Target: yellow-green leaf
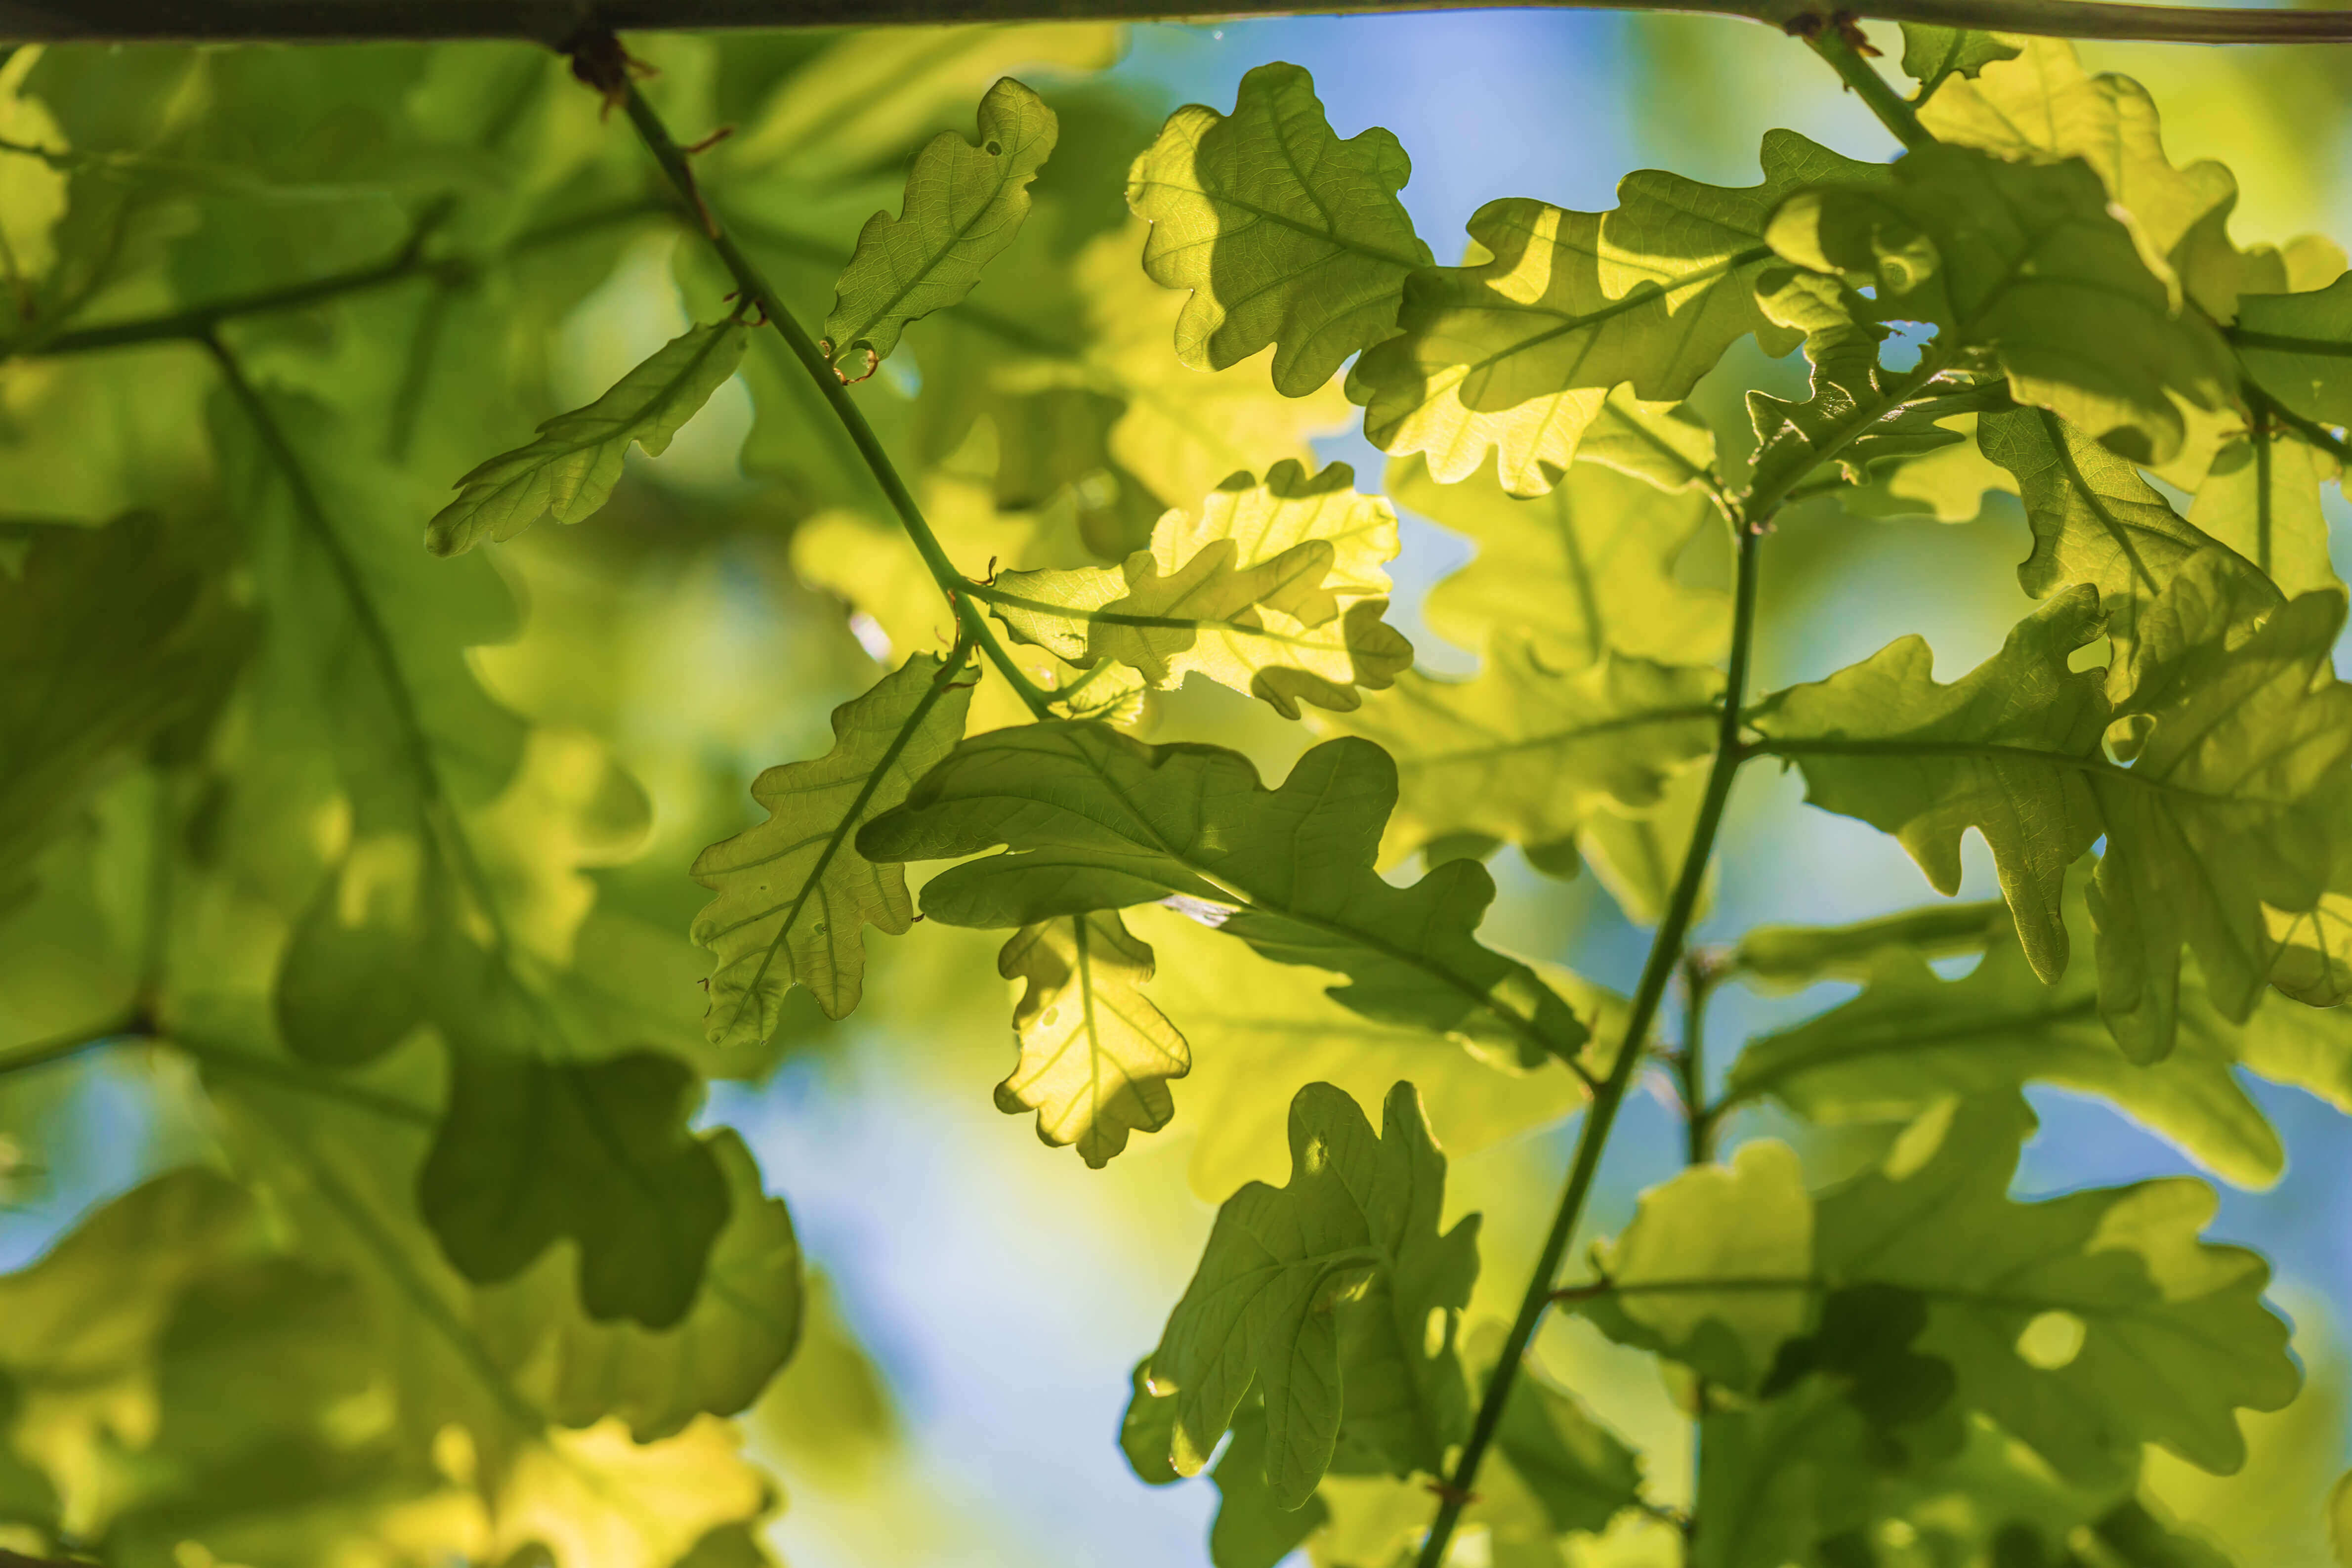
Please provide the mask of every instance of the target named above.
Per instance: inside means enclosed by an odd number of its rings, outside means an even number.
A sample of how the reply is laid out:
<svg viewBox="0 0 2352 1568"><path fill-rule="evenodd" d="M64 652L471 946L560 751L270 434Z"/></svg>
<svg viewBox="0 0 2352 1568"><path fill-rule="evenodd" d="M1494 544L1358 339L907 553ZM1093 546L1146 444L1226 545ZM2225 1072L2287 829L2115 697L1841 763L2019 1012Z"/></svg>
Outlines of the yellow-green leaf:
<svg viewBox="0 0 2352 1568"><path fill-rule="evenodd" d="M1174 1110L1168 1082L1190 1070L1191 1056L1184 1037L1140 989L1153 974L1153 950L1130 933L1114 910L1027 925L1007 941L997 961L1001 974L1025 982L1013 1018L1021 1062L995 1091L999 1109L1013 1115L1035 1110L1038 1137L1051 1146L1075 1145L1088 1165L1099 1168L1125 1147L1131 1131L1153 1131L1167 1124Z"/></svg>
<svg viewBox="0 0 2352 1568"><path fill-rule="evenodd" d="M1307 70L1276 62L1244 74L1230 117L1196 103L1178 109L1130 171L1127 199L1136 214L1152 223L1143 265L1155 282L1191 292L1176 328L1176 353L1195 370L1221 370L1274 344L1273 382L1286 395L1305 395L1324 385L1348 356L1391 334L1405 276L1433 259L1395 195L1409 179L1410 163L1392 133L1376 126L1344 142L1331 132Z"/></svg>

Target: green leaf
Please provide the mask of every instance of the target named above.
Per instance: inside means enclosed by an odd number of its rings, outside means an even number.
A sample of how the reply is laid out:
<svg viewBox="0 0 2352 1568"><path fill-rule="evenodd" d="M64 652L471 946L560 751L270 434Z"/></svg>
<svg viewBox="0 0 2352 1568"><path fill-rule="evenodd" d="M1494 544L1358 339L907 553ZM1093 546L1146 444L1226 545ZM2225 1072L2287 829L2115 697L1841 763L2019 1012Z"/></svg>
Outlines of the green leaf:
<svg viewBox="0 0 2352 1568"><path fill-rule="evenodd" d="M1941 142L1985 150L2005 159L2049 163L2079 157L2096 173L2150 270L2219 321L2230 319L2240 289L2285 288L2283 259L2271 247L2242 254L2226 238L2226 224L2239 195L2235 179L2224 166L2208 160L2176 169L2163 151L2157 108L2146 89L2127 77L2085 73L2071 43L2058 38L2018 38L2007 60L1980 67L1970 80L1947 83L1920 110L1921 121Z"/></svg>
<svg viewBox="0 0 2352 1568"><path fill-rule="evenodd" d="M1906 1293L1927 1303L1926 1327L1895 1355L1854 1357L1851 1333L1817 1340L1864 1378L1892 1376L1897 1386L1852 1390L1856 1408L1916 1418L1925 1356L1948 1365L1960 1406L1987 1415L2073 1480L2114 1484L2134 1474L2142 1443L2157 1443L2208 1470L2229 1473L2245 1459L2236 1409L2277 1410L2295 1395L2302 1375L2286 1352L2288 1328L2262 1301L2269 1269L2254 1253L2196 1239L2215 1208L2210 1187L2177 1177L2020 1204L2006 1195L2030 1114L2013 1094L1940 1100L1897 1138L1883 1166L1821 1194L1804 1210L1802 1192L1777 1183L1770 1201L1718 1168L1692 1172L1655 1192L1612 1254L1656 1264L1637 1277L1613 1271L1579 1308L1615 1337L1667 1349L1711 1374L1726 1362L1741 1310L1759 1339L1780 1323L1759 1305L1822 1300L1799 1317L1825 1325L1839 1292ZM1811 1240L1810 1257L1792 1240L1766 1268L1750 1239L1761 1215ZM1675 1226L1643 1238L1643 1217L1670 1193ZM1700 1332L1679 1340L1652 1324L1679 1328L1700 1316L1681 1303L1708 1302Z"/></svg>
<svg viewBox="0 0 2352 1568"><path fill-rule="evenodd" d="M1937 890L1949 897L1959 890L1961 834L1974 826L1990 845L2024 950L2037 974L2053 980L2064 971L2070 947L2060 906L2066 870L2100 836L2102 818L2090 772L2105 763L2097 751L2109 717L2098 671L2071 672L2067 658L2105 630L2095 592L2078 587L2064 593L2012 629L2000 653L1948 687L1934 681L1932 651L1922 637L1907 637L1826 680L1774 694L1754 707L1751 721L1774 753L1796 759L1806 773L1808 802L1895 834Z"/></svg>
<svg viewBox="0 0 2352 1568"><path fill-rule="evenodd" d="M273 1000L279 1034L294 1055L324 1066L358 1067L393 1048L429 1016L427 982L436 955L430 916L447 919L453 911L436 907L425 847L406 835L382 835L357 841L322 879L280 957Z"/></svg>
<svg viewBox="0 0 2352 1568"><path fill-rule="evenodd" d="M495 1356L519 1366L541 1357L553 1367L546 1394L550 1415L566 1426L583 1426L611 1414L626 1421L640 1444L675 1436L705 1413L733 1415L749 1407L801 1344L806 1290L801 1249L784 1201L763 1193L759 1167L737 1133L721 1128L701 1141L725 1180L726 1222L710 1246L700 1289L686 1316L666 1329L653 1330L625 1318L599 1323L569 1312L549 1312L549 1302L567 1303L573 1290L568 1259L549 1258L512 1287L484 1292L478 1315L480 1332Z"/></svg>
<svg viewBox="0 0 2352 1568"><path fill-rule="evenodd" d="M1357 1416L1369 1396L1383 1426L1402 1423L1418 1440L1409 1450L1387 1452L1398 1473L1436 1467L1468 1419L1468 1395L1454 1345L1456 1321L1476 1275L1476 1217L1439 1233L1445 1162L1430 1139L1412 1087L1401 1083L1390 1093L1378 1139L1352 1098L1324 1085L1303 1089L1291 1111L1292 1179L1281 1190L1253 1183L1223 1205L1194 1276L1150 1359L1150 1387L1176 1394L1171 1460L1180 1474L1199 1470L1254 1388L1265 1399L1265 1479L1278 1507L1301 1508L1334 1458L1344 1405ZM1444 1314L1443 1337L1429 1331L1432 1318Z"/></svg>
<svg viewBox="0 0 2352 1568"><path fill-rule="evenodd" d="M1529 1368L1523 1366L1507 1396L1495 1438L1497 1454L1536 1499L1553 1533L1604 1531L1618 1511L1640 1503L1642 1462L1639 1454L1593 1415L1573 1394L1554 1386ZM1495 1342L1474 1346L1474 1359L1490 1363L1500 1339L1495 1334ZM1481 1347L1488 1352L1483 1359L1475 1353Z"/></svg>
<svg viewBox="0 0 2352 1568"><path fill-rule="evenodd" d="M1496 450L1501 486L1514 495L1540 495L1566 470L1612 389L1627 384L1637 399L1674 401L1685 397L1733 342L1753 331L1769 353L1787 353L1798 338L1759 310L1753 287L1773 253L1763 238L1774 208L1801 188L1883 184L1885 171L1832 154L1790 132L1772 131L1762 142L1763 184L1731 190L1645 170L1621 183L1619 207L1605 215L1572 212L1521 197L1490 202L1469 220L1470 236L1492 258L1460 268L1427 268L1408 279L1397 336L1370 348L1350 374L1350 395L1366 405L1365 435L1391 454L1423 453L1435 479L1452 483L1474 472Z"/></svg>
<svg viewBox="0 0 2352 1568"><path fill-rule="evenodd" d="M1268 1464L1268 1425L1263 1402L1253 1401L1237 1414L1232 1423L1232 1438L1210 1472L1221 1498L1209 1536L1212 1568L1274 1568L1329 1520L1329 1509L1319 1498L1310 1497L1299 1507L1286 1507L1278 1499L1270 1479L1274 1468ZM1171 1395L1171 1405L1181 1403Z"/></svg>
<svg viewBox="0 0 2352 1568"><path fill-rule="evenodd" d="M2328 552L2328 526L2321 507L2322 486L2341 477L2337 460L2273 425L2262 425L2221 447L2198 490L2188 521L2223 547L2242 557L2290 597L2317 589L2342 588Z"/></svg>
<svg viewBox="0 0 2352 1568"><path fill-rule="evenodd" d="M2015 58L2021 51L2021 43L2005 34L1906 21L1900 24L1905 45L1900 68L1919 84L1918 97L1927 99L1952 73L1975 78L1988 64Z"/></svg>
<svg viewBox="0 0 2352 1568"><path fill-rule="evenodd" d="M2227 549L2179 515L2133 466L2047 411L2022 410L1983 415L1977 428L1982 451L2014 475L2034 536L2033 550L2018 570L2024 591L2043 599L2076 584L2096 586L2108 633L2122 655L2111 663L2106 693L2118 703L2126 698L2140 616L2193 559ZM2265 597L2259 578L2249 573L2254 598Z"/></svg>
<svg viewBox="0 0 2352 1568"><path fill-rule="evenodd" d="M192 750L252 645L253 622L229 602L225 584L205 571L185 542L152 518L133 516L99 529L38 527L14 575L0 574L0 668L16 673L0 684L0 910L25 896L32 863L115 763L158 743L174 753Z"/></svg>
<svg viewBox="0 0 2352 1568"><path fill-rule="evenodd" d="M1177 1405L1175 1392L1155 1390L1150 1376L1150 1360L1148 1356L1136 1363L1130 1373L1130 1400L1122 1416L1118 1445L1133 1473L1148 1485L1165 1486L1183 1479L1170 1458L1173 1448Z"/></svg>
<svg viewBox="0 0 2352 1568"><path fill-rule="evenodd" d="M1595 1254L1595 1262L1612 1289L1608 1294L1579 1306L1614 1336L1685 1363L1728 1386L1752 1390L1762 1382L1782 1341L1803 1331L1810 1319L1814 1213L1796 1156L1787 1145L1769 1139L1741 1145L1728 1163L1697 1166L1643 1194L1633 1220L1615 1241Z"/></svg>
<svg viewBox="0 0 2352 1568"><path fill-rule="evenodd" d="M1810 188L1792 196L1771 218L1770 245L1785 259L1875 289L1875 312L1881 319L1923 321L1937 327L1951 346L1985 345L1998 352L2017 402L2053 410L2091 436L2137 459L2164 461L2179 449L2185 428L2174 395L2201 408L2220 407L2235 394L2235 372L2220 335L2201 316L2179 310L2163 279L2149 271L2095 173L2080 163L2011 164L1970 149L1931 144L1895 163L1893 184Z"/></svg>
<svg viewBox="0 0 2352 1568"><path fill-rule="evenodd" d="M1197 514L1172 510L1160 520L1150 544L1118 568L1007 573L976 593L1022 641L1042 646L1075 665L1111 658L1137 669L1154 688L1174 687L1191 672L1265 700L1287 718L1297 718L1301 702L1344 711L1362 701L1358 687L1384 688L1412 663L1411 645L1382 620L1391 582L1382 567L1398 551L1395 516L1386 500L1357 494L1349 467L1335 463L1311 477L1297 463L1283 462L1261 481L1236 473L1204 499Z"/></svg>
<svg viewBox="0 0 2352 1568"><path fill-rule="evenodd" d="M560 1065L474 1048L454 1055L449 1108L419 1178L418 1205L460 1271L478 1282L498 1283L519 1274L561 1237L579 1242L582 1301L593 1318L632 1317L656 1330L677 1324L693 1304L711 1246L726 1223L730 1204L725 1180L710 1150L688 1131L700 1085L689 1069L671 1058L641 1052L584 1066Z"/></svg>
<svg viewBox="0 0 2352 1568"><path fill-rule="evenodd" d="M1812 365L1811 397L1797 404L1754 390L1748 395L1748 406L1758 438L1749 487L1751 496L1783 498L1830 464L1851 484L1863 484L1874 465L1898 463L1956 445L1965 438L1938 421L1989 406L2007 407L2010 401L2000 385L1979 386L1967 374L1946 374L1937 370L1943 356L1902 374L1887 373L1878 362L1885 329L1865 320L1867 303L1833 279L1809 273L1765 274L1759 283L1759 300L1777 321L1806 331L1805 351Z"/></svg>
<svg viewBox="0 0 2352 1568"><path fill-rule="evenodd" d="M766 822L702 851L691 874L717 894L696 919L693 935L716 956L707 1026L714 1045L731 1046L763 1043L775 1030L784 994L795 981L808 987L828 1017L845 1017L859 1000L865 963L862 927L870 923L893 935L907 931L915 915L900 868L869 861L855 845L859 827L904 800L908 786L944 754L962 732L971 696L949 661L919 654L833 715L835 747L819 760L772 766L753 782L752 795L771 814Z"/></svg>
<svg viewBox="0 0 2352 1568"><path fill-rule="evenodd" d="M2215 1209L2212 1190L2190 1178L2162 1179L2020 1205L2006 1196L2017 1149L2031 1119L2013 1096L1961 1100L1922 1117L1898 1142L1885 1166L1820 1198L1815 1255L1826 1280L1893 1284L1927 1297L1931 1314L1916 1348L1954 1366L1962 1401L1987 1413L2070 1477L2129 1474L2142 1443L2154 1442L2208 1470L2229 1473L2245 1459L2235 1409L2279 1409L2295 1394L2302 1376L2286 1353L2287 1328L2261 1300L2270 1271L2255 1253L2196 1239Z"/></svg>
<svg viewBox="0 0 2352 1568"><path fill-rule="evenodd" d="M1432 628L1456 644L1479 652L1504 640L1526 640L1549 668L1565 673L1601 660L1607 649L1667 664L1703 664L1721 656L1728 636L1728 596L1680 582L1675 568L1698 534L1720 515L1706 497L1691 487L1711 461L1714 443L1704 429L1665 416L1639 426L1613 399L1581 447L1582 458L1544 497L1515 499L1483 470L1457 483L1440 485L1419 457L1391 465L1388 489L1398 506L1470 537L1478 552L1468 564L1442 580L1430 593L1424 612ZM1634 434L1644 429L1686 444L1683 451L1662 450ZM1649 483L1621 469L1652 458ZM1654 479L1681 475L1669 494Z"/></svg>
<svg viewBox="0 0 2352 1568"><path fill-rule="evenodd" d="M1133 212L1152 224L1143 266L1156 283L1191 291L1176 330L1176 353L1194 370L1222 370L1275 344L1274 384L1287 395L1304 395L1324 385L1349 356L1392 334L1406 276L1433 259L1396 195L1410 177L1410 161L1391 132L1375 126L1343 142L1332 132L1306 69L1277 62L1255 68L1242 78L1232 116L1194 103L1177 110L1130 172L1127 198Z"/></svg>
<svg viewBox="0 0 2352 1568"><path fill-rule="evenodd" d="M899 217L876 213L860 230L854 257L843 273L823 329L825 351L835 363L862 352L870 364L891 354L906 324L961 301L978 280L986 263L1011 245L1031 207L1029 186L1055 147L1059 127L1053 110L1031 89L1007 76L992 85L979 104L977 145L953 132L940 132L919 152L908 173Z"/></svg>
<svg viewBox="0 0 2352 1568"><path fill-rule="evenodd" d="M1478 1152L1520 1133L1561 1121L1585 1102L1586 1086L1564 1061L1551 1060L1530 1071L1409 1024L1381 1024L1335 1000L1327 989L1338 977L1318 968L1276 963L1173 909L1131 910L1127 917L1150 939L1160 961L1153 996L1204 1046L1184 1087L1193 1139L1188 1173L1193 1194L1210 1203L1220 1202L1250 1179L1283 1179L1285 1130L1291 1100L1309 1082L1328 1082L1353 1094L1369 1113L1400 1079L1416 1083L1434 1137L1456 1157ZM1625 999L1547 965L1542 977L1590 1025L1594 1039L1614 1045L1625 1028Z"/></svg>
<svg viewBox="0 0 2352 1568"><path fill-rule="evenodd" d="M1321 743L1302 757L1280 789L1266 791L1243 756L1198 743L1151 747L1098 725L1055 721L967 740L910 792L904 805L873 821L859 836L860 853L883 861L959 858L1004 844L1010 851L945 869L924 888L924 913L950 925L1003 928L1177 897L1198 903L1223 930L1277 962L1308 964L1347 976L1332 996L1371 1019L1458 1034L1532 1068L1552 1054L1572 1059L1586 1029L1528 967L1478 944L1473 933L1493 895L1493 879L1475 862L1449 862L1408 889L1385 883L1373 868L1381 828L1396 800L1396 769L1375 745L1349 738Z"/></svg>
<svg viewBox="0 0 2352 1568"><path fill-rule="evenodd" d="M1727 1104L1743 1104L1768 1096L1815 1123L1909 1120L1942 1097L2012 1089L2038 1081L2103 1097L2179 1146L2217 1174L2242 1186L2266 1187L2281 1174L2285 1156L2276 1133L2237 1079L2241 1031L2219 1016L2194 985L2184 999L2177 1047L2161 1062L2139 1066L2121 1052L2101 1018L2097 981L2090 966L2078 965L2054 984L2043 984L2024 958L2000 903L1937 906L1839 930L1752 931L1739 952L1780 963L1774 977L1798 981L1827 975L1865 983L1862 994L1812 1019L1750 1040L1734 1064L1725 1089ZM1980 964L1958 980L1942 981L1928 965L1928 959L1974 949L1985 952ZM2089 940L2080 886L2069 885L2064 911L2074 941Z"/></svg>
<svg viewBox="0 0 2352 1568"><path fill-rule="evenodd" d="M1463 833L1519 844L1540 855L1570 851L1588 824L1607 812L1633 816L1659 805L1670 781L1689 763L1711 754L1716 743L1722 675L1713 668L1676 668L1603 651L1599 661L1562 673L1548 667L1537 653L1508 641L1488 650L1483 672L1468 682L1448 682L1412 674L1336 724L1379 743L1393 757L1402 794L1387 838L1391 851L1415 851Z"/></svg>
<svg viewBox="0 0 2352 1568"><path fill-rule="evenodd" d="M2107 840L2091 899L2099 952L2101 1010L2134 1060L2157 1060L2173 1047L2180 947L2195 951L2215 1009L2235 1022L2251 1013L2272 962L2264 910L2309 910L2323 893L2327 842L2307 803L2352 751L2352 690L2333 680L2327 654L2345 616L2340 594L2309 594L2281 608L2236 647L2230 575L2216 559L2182 573L2147 616L2147 643L2190 672L2139 679L2154 694L2134 703L2148 723L2131 768L2109 763L2100 746L2111 715L2095 671L2070 673L2068 658L2102 630L2091 592L2072 588L2014 629L2002 652L1949 688L1934 683L1926 643L1909 637L1826 681L1769 698L1756 712L1768 751L1796 759L1807 773L1810 801L1895 833L1939 891L1957 891L1960 830L1977 826L1991 846L2024 949L2037 973L2054 981L2070 951L2059 903L2066 868L2104 834Z"/></svg>
<svg viewBox="0 0 2352 1568"><path fill-rule="evenodd" d="M1996 900L1932 905L1837 927L1759 926L1743 934L1726 964L1728 972L1774 988L1798 989L1826 979L1856 982L1870 980L1884 955L1906 952L1923 961L1984 952L2012 927L2007 905Z"/></svg>
<svg viewBox="0 0 2352 1568"><path fill-rule="evenodd" d="M2227 334L2247 371L2266 392L2293 411L2332 426L2352 424L2352 273L2314 291L2244 295L2238 301L2237 322Z"/></svg>
<svg viewBox="0 0 2352 1568"><path fill-rule="evenodd" d="M1160 1130L1174 1114L1168 1082L1190 1070L1191 1056L1184 1038L1140 989L1153 973L1153 949L1130 934L1116 911L1106 910L1026 926L1007 942L998 958L999 973L1025 983L1013 1019L1022 1060L995 1091L999 1109L1013 1115L1036 1110L1039 1139L1053 1147L1075 1144L1089 1166L1099 1169L1125 1147L1130 1131Z"/></svg>
<svg viewBox="0 0 2352 1568"><path fill-rule="evenodd" d="M2352 753L2352 688L2334 679L2330 652L2344 626L2346 600L2341 590L2306 594L2286 604L2233 649L2234 618L2223 610L2235 578L2215 570L2185 573L2147 617L2148 645L2160 649L2177 635L2202 677L2136 705L2153 723L2126 777L2102 775L2097 781L2109 841L2094 889L2103 1011L2126 1049L2142 1060L2162 1054L2173 1036L2181 945L2191 947L2216 1007L2231 1020L2244 1020L2257 1001L2273 960L2263 906L2290 912L2314 909L2324 893L2331 854L2327 827L2306 805Z"/></svg>
<svg viewBox="0 0 2352 1568"><path fill-rule="evenodd" d="M603 508L622 475L626 450L633 441L652 456L666 451L673 437L735 373L747 345L748 329L740 321L731 320L690 328L634 369L595 403L542 422L538 440L482 462L457 482L461 494L433 517L426 528L426 545L437 555L461 554L484 540L507 540L539 521L576 523Z"/></svg>

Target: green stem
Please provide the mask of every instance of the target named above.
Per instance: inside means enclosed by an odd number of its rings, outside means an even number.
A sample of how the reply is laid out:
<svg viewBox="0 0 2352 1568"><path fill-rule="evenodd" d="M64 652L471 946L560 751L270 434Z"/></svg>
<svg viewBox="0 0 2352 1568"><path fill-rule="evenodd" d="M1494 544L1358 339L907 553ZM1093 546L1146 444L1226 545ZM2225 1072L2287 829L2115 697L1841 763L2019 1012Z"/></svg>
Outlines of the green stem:
<svg viewBox="0 0 2352 1568"><path fill-rule="evenodd" d="M0 1078L42 1068L126 1037L142 1037L150 1026L143 1011L134 1008L94 1026L63 1033L0 1052Z"/></svg>
<svg viewBox="0 0 2352 1568"><path fill-rule="evenodd" d="M1502 1417L1509 1392L1553 1291L1555 1279L1590 1195L1612 1128L1643 1057L1652 1025L1682 956L1725 808L1743 755L1738 737L1755 632L1759 533L1752 520L1737 523L1733 625L1725 692L1713 764L1685 859L1632 1002L1626 1027L1609 1073L1593 1093L1553 1222L1478 1411L1469 1437L1441 1494L1443 1500L1420 1552L1418 1568L1439 1568Z"/></svg>
<svg viewBox="0 0 2352 1568"><path fill-rule="evenodd" d="M688 207L746 299L757 304L814 382L845 430L938 585L948 597L963 636L982 649L1036 718L1052 718L1052 696L1036 686L1016 665L970 594L971 584L950 561L881 442L835 370L771 286L703 200L685 153L643 95L632 85L627 88L626 113L647 148Z"/></svg>
<svg viewBox="0 0 2352 1568"><path fill-rule="evenodd" d="M1812 48L1837 71L1849 88L1857 93L1889 132L1908 151L1935 144L1936 138L1921 124L1912 106L1864 58L1852 37L1836 18L1816 24L1805 37Z"/></svg>

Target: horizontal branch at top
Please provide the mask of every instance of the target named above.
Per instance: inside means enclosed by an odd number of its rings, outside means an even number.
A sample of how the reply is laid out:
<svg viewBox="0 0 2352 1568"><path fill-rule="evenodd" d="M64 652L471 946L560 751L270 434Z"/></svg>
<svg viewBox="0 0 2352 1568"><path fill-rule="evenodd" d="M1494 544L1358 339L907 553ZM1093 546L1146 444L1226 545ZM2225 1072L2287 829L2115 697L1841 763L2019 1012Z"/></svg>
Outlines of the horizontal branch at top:
<svg viewBox="0 0 2352 1568"><path fill-rule="evenodd" d="M2107 0L1868 0L1844 6L1814 0L0 0L0 41L295 41L509 38L558 45L587 25L622 31L877 26L992 21L1230 19L1255 16L1393 13L1502 8L1606 8L1727 16L1779 26L1842 10L1866 19L1915 21L2051 36L2220 43L2352 42L2352 9L2242 8L2111 3Z"/></svg>

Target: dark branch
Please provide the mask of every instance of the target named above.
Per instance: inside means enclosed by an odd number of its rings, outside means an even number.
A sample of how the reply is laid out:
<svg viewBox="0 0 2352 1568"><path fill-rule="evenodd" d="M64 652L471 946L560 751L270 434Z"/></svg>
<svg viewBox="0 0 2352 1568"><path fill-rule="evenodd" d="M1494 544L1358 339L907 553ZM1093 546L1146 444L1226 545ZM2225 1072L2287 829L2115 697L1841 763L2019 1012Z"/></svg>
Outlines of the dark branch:
<svg viewBox="0 0 2352 1568"><path fill-rule="evenodd" d="M1293 4L1265 0L0 0L0 38L25 40L300 41L495 38L532 40L554 47L591 27L633 30L806 27L1039 20L1181 20L1298 14L1362 14L1512 7L1656 10L1742 17L1779 26L1838 13L1883 21L1917 21L2040 35L2212 43L2352 41L2352 9L2238 8L2109 3L2105 0L1890 0L1834 7L1822 0L1330 0Z"/></svg>

